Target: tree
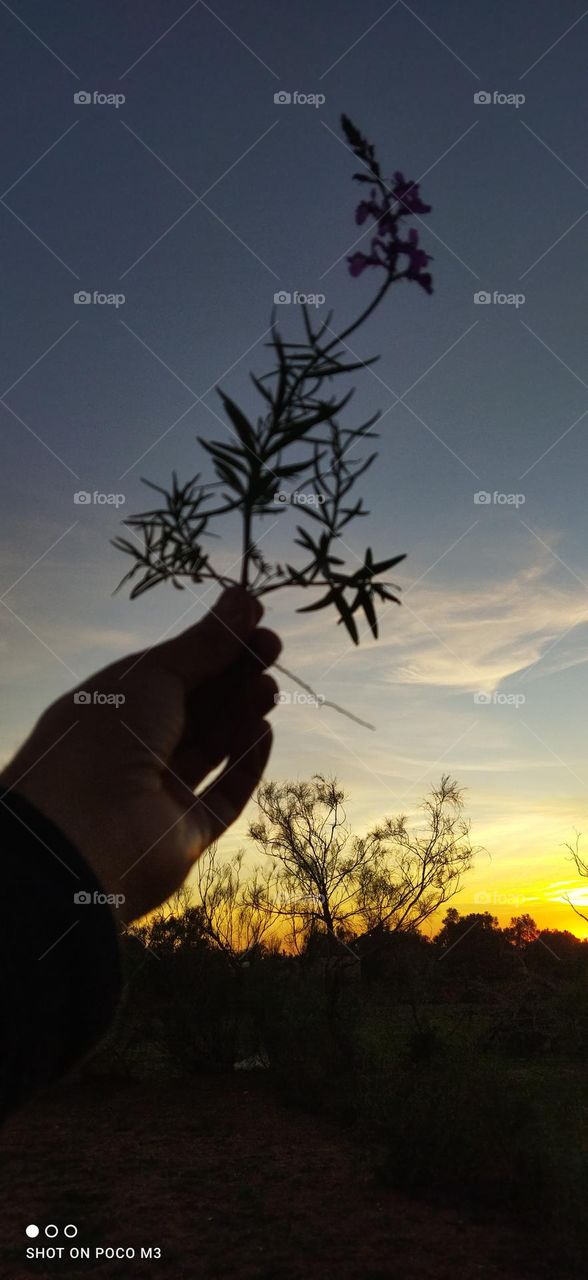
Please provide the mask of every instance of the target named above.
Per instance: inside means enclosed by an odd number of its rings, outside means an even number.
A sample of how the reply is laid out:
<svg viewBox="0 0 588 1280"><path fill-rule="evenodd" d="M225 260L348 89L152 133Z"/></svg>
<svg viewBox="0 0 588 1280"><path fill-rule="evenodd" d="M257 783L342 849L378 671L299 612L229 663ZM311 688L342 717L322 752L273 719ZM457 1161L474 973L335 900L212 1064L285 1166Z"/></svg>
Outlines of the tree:
<svg viewBox="0 0 588 1280"><path fill-rule="evenodd" d="M470 869L476 852L470 841L470 821L464 817L463 791L449 775L444 775L421 805L425 826L410 828L406 816L386 820L357 843L359 854L356 890L358 913L367 928L385 927L394 930L416 929L459 891L463 874Z"/></svg>
<svg viewBox="0 0 588 1280"><path fill-rule="evenodd" d="M269 856L274 877L275 908L280 917L289 919L295 941L300 928L307 939L319 926L331 937L344 930L353 915L353 875L357 868L357 860L351 845L351 836L344 807L345 795L335 781L316 773L310 781L278 783L269 781L260 787L256 798L261 817L250 825L249 834L261 851Z"/></svg>
<svg viewBox="0 0 588 1280"><path fill-rule="evenodd" d="M423 803L425 829L410 829L406 817L388 818L364 837L353 837L346 818L345 795L336 782L316 773L310 781L263 784L256 795L261 817L249 827L251 838L270 859L277 891L276 912L289 918L295 936L301 931L306 938L318 929L343 942L362 929L409 930L418 926L458 891L462 874L470 867L474 853L469 837L469 822L464 818L462 793L453 780L444 776Z"/></svg>
<svg viewBox="0 0 588 1280"><path fill-rule="evenodd" d="M259 945L273 923L276 913L272 903L271 875L255 867L246 879L243 873L244 850L240 850L231 860L219 858L217 845L212 844L197 863L193 897L194 905L202 935L233 961L240 959Z"/></svg>
<svg viewBox="0 0 588 1280"><path fill-rule="evenodd" d="M510 926L503 930L504 935L511 944L518 950L522 950L539 937L540 931L536 923L529 914L526 913L520 916L511 918Z"/></svg>
<svg viewBox="0 0 588 1280"><path fill-rule="evenodd" d="M137 938L147 950L161 958L170 955L181 947L209 945L203 933L200 917L193 904L189 888L184 884L162 905L141 922L134 923L127 928L126 933L129 938Z"/></svg>
<svg viewBox="0 0 588 1280"><path fill-rule="evenodd" d="M491 989L488 984L510 978L519 971L519 964L513 948L508 945L504 932L499 926L497 918L489 912L475 912L462 916L452 907L445 915L442 927L435 939L434 944L444 971L459 979L462 994L468 993L476 998L488 997Z"/></svg>
<svg viewBox="0 0 588 1280"><path fill-rule="evenodd" d="M476 940L481 935L499 940L501 935L497 918L489 912L476 912L461 916L458 910L450 907L443 920L442 926L435 938L435 945L443 954L448 954L458 943L463 945L466 939L472 932L476 932ZM463 949L460 954L464 955Z"/></svg>
<svg viewBox="0 0 588 1280"><path fill-rule="evenodd" d="M581 832L575 832L575 843L568 842L564 846L568 851L579 875L588 879L588 863L580 852L580 848ZM577 915L588 923L588 916L577 908L568 895L567 900L569 904Z"/></svg>

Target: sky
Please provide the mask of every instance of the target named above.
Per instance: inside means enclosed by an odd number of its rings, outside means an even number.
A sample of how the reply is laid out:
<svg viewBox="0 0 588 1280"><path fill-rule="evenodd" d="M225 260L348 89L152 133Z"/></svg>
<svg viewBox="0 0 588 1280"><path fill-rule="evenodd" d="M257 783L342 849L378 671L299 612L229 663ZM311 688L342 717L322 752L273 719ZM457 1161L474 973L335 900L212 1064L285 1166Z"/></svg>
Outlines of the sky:
<svg viewBox="0 0 588 1280"><path fill-rule="evenodd" d="M329 710L294 700L276 708L269 776L279 779L333 773L349 795L348 814L357 833L400 811L418 821L419 800L444 771L464 785L475 844L485 846L456 906L492 910L503 922L527 910L543 925L588 933L565 899L588 905L588 893L567 858L564 843L587 826L588 756L584 731L588 650L588 559L586 547L586 444L588 393L585 332L587 183L583 118L588 15L579 0L510 4L479 0L265 4L257 0L142 0L138 3L0 0L1 107L9 126L0 139L3 286L0 415L3 437L0 576L1 760L7 760L48 702L115 657L175 633L198 618L216 597L210 586L181 594L164 584L134 603L113 590L128 565L111 545L124 517L149 505L142 477L166 485L174 468L184 480L206 465L197 435L223 436L218 384L251 413L257 408L248 375L268 368L267 333L275 292L324 294L316 312L346 325L371 298L375 277L350 278L346 258L358 242L356 164L340 134L342 110L374 141L385 173L402 169L434 209L419 225L420 241L433 256L434 294L399 286L350 344L355 355L381 357L375 368L358 374L354 413L381 411L379 459L362 486L370 517L351 531L345 553L351 566L369 542L380 557L407 552L396 573L404 604L385 608L377 642L363 631L358 649L328 615L297 615L295 593L269 598L266 620L284 639L283 663L322 694L376 725L372 732ZM276 559L290 547L296 512L280 510L275 527L263 526ZM295 340L302 322L294 303L279 308L284 332ZM253 806L224 840L228 853L242 845ZM227 566L238 556L236 532L228 527L221 552ZM74 502L78 492L121 495L118 504ZM76 292L116 298L114 302L75 303ZM275 102L284 93L312 100Z"/></svg>

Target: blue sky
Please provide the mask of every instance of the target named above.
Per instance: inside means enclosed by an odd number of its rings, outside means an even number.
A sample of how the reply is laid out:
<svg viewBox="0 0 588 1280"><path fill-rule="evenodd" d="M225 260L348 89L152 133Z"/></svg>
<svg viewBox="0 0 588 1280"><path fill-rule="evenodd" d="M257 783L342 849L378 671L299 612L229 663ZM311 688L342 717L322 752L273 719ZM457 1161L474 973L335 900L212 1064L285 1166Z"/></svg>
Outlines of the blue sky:
<svg viewBox="0 0 588 1280"><path fill-rule="evenodd" d="M489 2L301 3L294 7L220 0L213 4L150 0L130 4L18 1L0 7L2 112L11 125L0 140L4 300L0 348L4 449L1 564L2 756L8 756L44 705L89 670L195 620L214 592L178 593L164 586L135 603L111 593L126 565L110 545L123 516L146 506L141 476L166 484L173 467L186 479L204 463L197 434L222 436L216 383L253 411L247 372L268 367L263 343L276 289L322 293L343 324L371 297L374 278L350 279L344 258L357 241L355 162L341 141L338 120L344 110L376 144L385 170L403 169L434 208L419 230L433 261L435 294L400 286L351 344L359 355L381 354L377 367L357 380L357 413L382 411L379 463L364 482L371 518L349 537L349 558L370 543L381 554L409 553L398 573L405 604L384 612L381 639L354 649L334 624L294 615L294 599L274 603L266 618L285 636L284 663L324 694L376 723L376 734L300 703L278 708L272 777L334 771L351 793L350 813L358 829L400 808L410 811L443 767L466 785L476 838L488 847L466 893L532 898L536 915L569 924L569 908L553 906L554 887L571 879L560 844L584 824L588 779L583 710L588 628L585 477L588 400L585 329L587 183L583 113L588 26L580 0L498 7ZM79 490L124 493L124 507L75 505ZM121 305L74 305L79 290L125 295ZM279 90L326 96L323 106L274 104ZM125 95L120 105L75 103L78 92ZM278 556L289 542L287 513L268 537ZM294 338L301 318L294 305L280 310L284 330ZM518 296L518 302L475 303L479 291ZM524 96L524 102L475 102L476 93ZM234 533L226 529L226 564L236 556ZM518 505L494 500L493 494L524 496ZM490 704L473 703L479 690L497 696Z"/></svg>

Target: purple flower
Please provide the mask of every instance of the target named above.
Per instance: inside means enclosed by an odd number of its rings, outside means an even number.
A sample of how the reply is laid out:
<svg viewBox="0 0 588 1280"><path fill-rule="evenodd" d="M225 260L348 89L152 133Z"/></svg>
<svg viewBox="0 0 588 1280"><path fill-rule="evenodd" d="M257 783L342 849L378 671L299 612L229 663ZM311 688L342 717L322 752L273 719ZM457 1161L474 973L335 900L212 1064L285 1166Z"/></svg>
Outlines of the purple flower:
<svg viewBox="0 0 588 1280"><path fill-rule="evenodd" d="M361 275L365 268L369 266L380 266L385 265L375 254L367 255L359 251L348 257L350 274L354 277Z"/></svg>
<svg viewBox="0 0 588 1280"><path fill-rule="evenodd" d="M385 220L389 218L388 204L384 201L381 205L377 202L375 189L372 189L369 200L361 201L357 207L356 212L356 223L361 226L370 216L382 226Z"/></svg>
<svg viewBox="0 0 588 1280"><path fill-rule="evenodd" d="M419 184L405 179L401 171L396 171L394 174L395 185L393 189L393 193L396 200L402 205L405 212L415 214L423 214L431 211L431 206L424 203L421 198L419 192Z"/></svg>
<svg viewBox="0 0 588 1280"><path fill-rule="evenodd" d="M418 231L412 228L409 232L407 241L398 241L398 246L401 252L409 258L409 264L404 273L406 279L414 280L424 288L427 293L432 294L433 290L431 274L424 269L432 258L419 246Z"/></svg>
<svg viewBox="0 0 588 1280"><path fill-rule="evenodd" d="M368 266L383 267L392 276L414 280L429 293L433 292L431 274L425 269L431 258L419 245L418 234L415 229L409 230L406 240L399 237L400 219L408 214L427 213L431 208L420 199L418 184L406 180L400 171L396 171L393 178L394 186L391 195L386 194L382 185L379 191L375 186L371 189L369 199L362 200L357 206L355 217L357 225L363 225L369 218L376 222L368 253L357 251L348 257L350 275L359 277ZM408 258L408 266L396 276L397 261L402 254Z"/></svg>
<svg viewBox="0 0 588 1280"><path fill-rule="evenodd" d="M382 211L373 198L368 201L361 201L356 210L356 223L361 226L370 216L377 219Z"/></svg>

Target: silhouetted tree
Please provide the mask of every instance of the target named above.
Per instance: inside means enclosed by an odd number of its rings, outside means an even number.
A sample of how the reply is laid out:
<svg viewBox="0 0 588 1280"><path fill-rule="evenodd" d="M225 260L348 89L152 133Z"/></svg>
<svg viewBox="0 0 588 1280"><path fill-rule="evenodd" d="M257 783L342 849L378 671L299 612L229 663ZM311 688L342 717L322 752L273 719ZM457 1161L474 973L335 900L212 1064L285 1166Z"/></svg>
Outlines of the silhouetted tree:
<svg viewBox="0 0 588 1280"><path fill-rule="evenodd" d="M496 918L490 912L472 913L462 916L455 908L450 908L444 919L442 927L435 940L435 947L444 970L458 980L460 993L469 998L474 995L484 998L489 994L489 983L512 976L515 957Z"/></svg>
<svg viewBox="0 0 588 1280"><path fill-rule="evenodd" d="M574 843L568 842L564 846L568 851L579 875L588 879L588 863L584 857L580 854L580 846L581 832L576 832ZM588 916L578 909L567 895L567 901L577 915L588 923Z"/></svg>
<svg viewBox="0 0 588 1280"><path fill-rule="evenodd" d="M354 837L346 820L345 795L335 780L316 773L310 781L263 784L256 795L261 817L250 825L250 837L271 860L276 911L289 919L295 934L300 931L305 938L316 929L343 943L363 929L413 930L459 890L462 873L470 867L474 853L469 836L469 822L464 818L462 793L455 782L444 776L423 803L424 826L409 827L406 816L386 819L363 837Z"/></svg>
<svg viewBox="0 0 588 1280"><path fill-rule="evenodd" d="M463 792L454 780L445 774L420 805L425 824L409 826L405 815L391 819L372 829L365 838L357 841L358 863L354 877L358 915L368 930L383 926L395 931L417 928L458 892L463 874L471 867L476 850L470 841L470 822L464 817Z"/></svg>
<svg viewBox="0 0 588 1280"><path fill-rule="evenodd" d="M232 859L221 859L217 845L211 845L197 863L193 894L193 898L201 931L208 940L234 962L258 947L276 918L272 887L272 873L254 867L246 878L243 869L244 850L240 850Z"/></svg>
<svg viewBox="0 0 588 1280"><path fill-rule="evenodd" d="M504 935L513 946L519 950L523 950L539 936L540 931L535 922L529 914L526 913L520 916L511 918L510 926L503 930Z"/></svg>

